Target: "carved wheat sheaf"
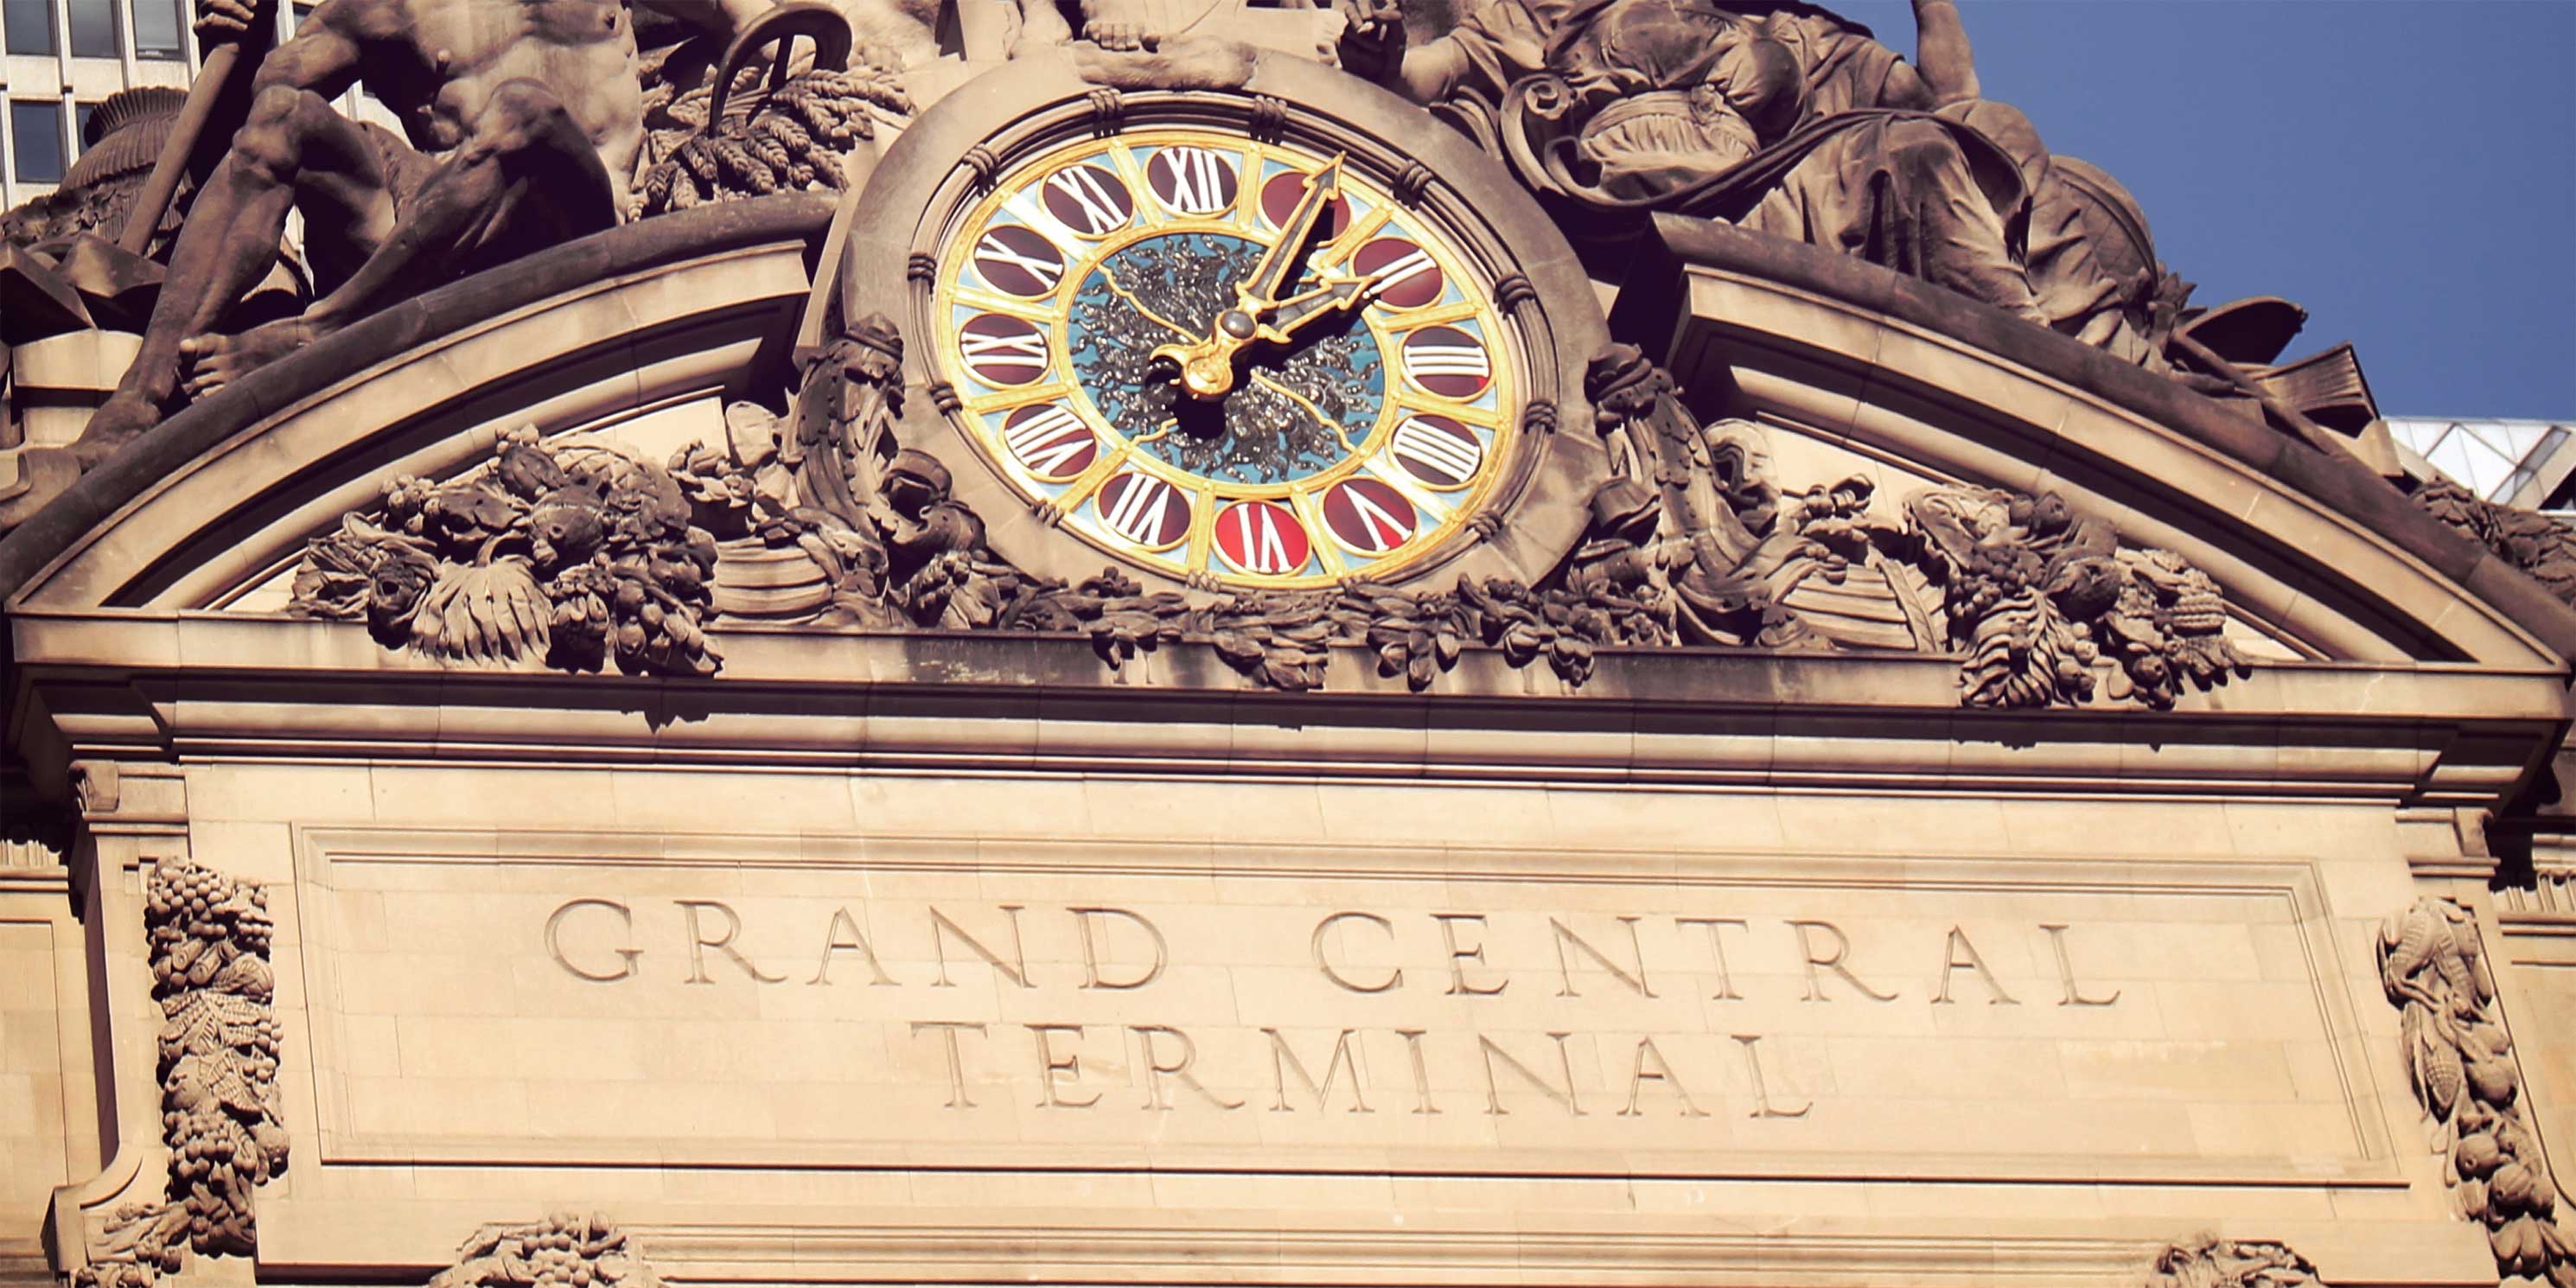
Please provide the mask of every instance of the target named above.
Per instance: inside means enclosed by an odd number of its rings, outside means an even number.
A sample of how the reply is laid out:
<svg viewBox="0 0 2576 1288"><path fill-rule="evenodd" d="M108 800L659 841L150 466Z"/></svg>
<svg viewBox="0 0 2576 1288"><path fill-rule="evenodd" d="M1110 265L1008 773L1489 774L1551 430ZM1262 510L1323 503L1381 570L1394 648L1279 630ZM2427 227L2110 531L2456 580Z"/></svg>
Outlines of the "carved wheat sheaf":
<svg viewBox="0 0 2576 1288"><path fill-rule="evenodd" d="M2447 1161L2442 1173L2463 1214L2484 1224L2501 1274L2545 1277L2559 1288L2576 1288L2576 1251L2556 1219L2557 1190L2519 1100L2521 1077L2473 914L2452 900L2427 897L2382 924L2377 951L2385 993L2401 1010L2402 1058L2410 1084L2431 1121L2430 1148Z"/></svg>
<svg viewBox="0 0 2576 1288"><path fill-rule="evenodd" d="M280 1118L277 1080L279 1025L271 1010L275 979L268 958L272 932L264 890L181 859L155 865L146 889L146 917L157 997L165 1018L159 1035L164 1140L171 1152L167 1200L122 1206L112 1215L101 1244L74 1278L79 1288L149 1288L161 1274L179 1272L189 1250L208 1255L249 1255L255 1251L253 1190L286 1169L289 1143Z"/></svg>

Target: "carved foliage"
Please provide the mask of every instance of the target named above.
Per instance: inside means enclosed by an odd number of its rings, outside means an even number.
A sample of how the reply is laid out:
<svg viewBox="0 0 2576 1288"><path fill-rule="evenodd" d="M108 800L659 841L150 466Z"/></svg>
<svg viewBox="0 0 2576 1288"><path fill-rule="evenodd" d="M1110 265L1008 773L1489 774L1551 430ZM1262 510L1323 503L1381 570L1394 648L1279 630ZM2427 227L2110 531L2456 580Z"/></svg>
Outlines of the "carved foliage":
<svg viewBox="0 0 2576 1288"><path fill-rule="evenodd" d="M1615 470L1593 496L1593 530L1568 571L1567 586L1637 606L1619 620L1647 628L1636 642L1831 649L1963 652L1962 703L1972 706L2039 707L2092 699L2097 671L2107 662L2110 696L2170 708L2186 681L2207 688L2245 665L2224 638L2224 599L2212 579L2170 552L2124 548L2107 523L2074 513L2060 497L1965 487L1931 487L1906 498L1896 522L1873 510L1873 484L1860 476L1786 495L1760 474L1755 459L1756 425L1736 420L1702 426L1681 406L1668 376L1628 346L1614 346L1592 363L1587 382Z"/></svg>
<svg viewBox="0 0 2576 1288"><path fill-rule="evenodd" d="M2536 580L2562 601L2576 606L2576 525L2546 514L2483 500L2453 481L2438 478L2419 483L2411 495L2417 504L2443 523L2484 546Z"/></svg>
<svg viewBox="0 0 2576 1288"><path fill-rule="evenodd" d="M275 980L268 959L272 930L264 890L180 859L155 865L146 892L146 916L157 998L165 1017L159 1036L164 1138L172 1154L166 1202L121 1206L76 1282L83 1288L146 1288L161 1274L178 1272L189 1249L207 1255L247 1255L255 1251L252 1190L286 1169L289 1142L281 1124L277 1080L279 1027L271 1008Z"/></svg>
<svg viewBox="0 0 2576 1288"><path fill-rule="evenodd" d="M2576 1247L2557 1224L2557 1189L2519 1099L2521 1077L2473 914L2451 900L2427 897L2383 923L2377 946L2384 991L2401 1010L2401 1057L2411 1086L2430 1119L2430 1143L2463 1214L2485 1225L2501 1274L2543 1276L2559 1288L2576 1288Z"/></svg>
<svg viewBox="0 0 2576 1288"><path fill-rule="evenodd" d="M2159 1255L2144 1288L2322 1288L2323 1283L2312 1264L2284 1244L2271 1241L2240 1241L2204 1234L2187 1243L2174 1245Z"/></svg>
<svg viewBox="0 0 2576 1288"><path fill-rule="evenodd" d="M712 72L677 55L646 70L646 142L634 188L637 215L649 215L782 191L837 191L845 187L845 157L873 143L878 110L900 118L912 112L890 56L865 48L858 66L845 69L813 67L776 78L765 61L734 69L726 93L717 95ZM684 85L692 72L705 82Z"/></svg>
<svg viewBox="0 0 2576 1288"><path fill-rule="evenodd" d="M430 1280L430 1288L660 1288L661 1282L633 1240L604 1214L595 1213L586 1218L568 1212L553 1214L538 1222L512 1226L485 1225L461 1245L456 1263Z"/></svg>
<svg viewBox="0 0 2576 1288"><path fill-rule="evenodd" d="M311 617L366 621L382 643L435 657L498 664L540 661L562 669L597 670L611 655L627 673L708 675L721 664L701 629L716 552L712 535L690 524L691 505L670 473L605 446L549 446L527 426L505 435L494 463L444 485L405 475L387 484L380 516L347 515L339 530L312 542L295 576L291 610Z"/></svg>

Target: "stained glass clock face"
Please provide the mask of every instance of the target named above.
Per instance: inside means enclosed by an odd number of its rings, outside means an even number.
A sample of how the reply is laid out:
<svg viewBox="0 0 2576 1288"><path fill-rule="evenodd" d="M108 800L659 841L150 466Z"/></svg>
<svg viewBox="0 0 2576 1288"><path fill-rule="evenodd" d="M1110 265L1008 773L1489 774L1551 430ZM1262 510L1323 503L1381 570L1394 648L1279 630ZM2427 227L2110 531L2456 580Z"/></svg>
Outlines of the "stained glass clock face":
<svg viewBox="0 0 2576 1288"><path fill-rule="evenodd" d="M1340 157L1200 127L1156 127L1063 146L1009 166L948 238L931 304L939 375L956 389L967 436L1032 504L1051 508L1061 527L1118 557L1176 578L1242 586L1315 587L1357 576L1386 581L1457 542L1511 460L1524 380L1484 278L1431 216L1401 205Z"/></svg>

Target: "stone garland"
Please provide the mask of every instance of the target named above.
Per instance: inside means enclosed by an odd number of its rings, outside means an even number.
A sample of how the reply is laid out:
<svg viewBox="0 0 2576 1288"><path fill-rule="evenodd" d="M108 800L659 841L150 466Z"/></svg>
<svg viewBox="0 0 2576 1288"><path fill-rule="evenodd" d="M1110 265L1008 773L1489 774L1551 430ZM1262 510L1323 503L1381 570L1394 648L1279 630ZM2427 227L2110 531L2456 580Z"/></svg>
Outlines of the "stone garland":
<svg viewBox="0 0 2576 1288"><path fill-rule="evenodd" d="M485 1225L462 1243L455 1263L432 1278L428 1288L661 1288L662 1283L630 1236L599 1212L586 1217L562 1211L537 1222L511 1226Z"/></svg>
<svg viewBox="0 0 2576 1288"><path fill-rule="evenodd" d="M1960 702L1971 707L2048 707L2090 702L2105 678L2109 697L2168 709L2186 686L2216 685L2246 665L2224 639L2225 604L2215 582L2171 552L2125 548L2107 523L2073 513L2060 498L1969 487L1929 488L1905 499L1896 521L1877 514L1866 478L1785 494L1760 475L1748 423L1698 424L1679 403L1668 375L1623 345L1596 358L1585 382L1617 467L1590 499L1594 525L1564 568L1541 585L1462 576L1442 590L1403 590L1359 582L1307 592L1150 592L1115 567L1073 585L1026 574L986 545L985 529L934 456L899 444L902 341L890 322L864 318L804 368L787 418L741 403L728 410L725 442L696 444L660 466L603 446L546 445L530 427L508 434L494 462L448 484L396 478L377 517L354 514L310 548L294 579L293 612L368 623L381 642L443 659L595 671L611 656L626 673L705 676L721 664L706 634L721 549L742 557L810 561L813 594L783 620L820 626L1084 634L1112 666L1165 644L1201 643L1262 686L1294 692L1321 688L1332 648L1368 649L1380 673L1424 690L1471 648L1494 650L1516 668L1544 659L1570 685L1587 681L1599 649L1701 646L1964 654Z"/></svg>
<svg viewBox="0 0 2576 1288"><path fill-rule="evenodd" d="M288 1153L277 1084L279 1025L271 1010L275 978L268 958L273 929L262 889L182 859L155 864L146 891L146 918L157 997L165 1018L158 1038L165 1141L171 1152L166 1200L119 1206L74 1282L77 1288L149 1288L161 1275L178 1273L189 1250L205 1255L251 1255L255 1250L253 1190L286 1169Z"/></svg>
<svg viewBox="0 0 2576 1288"><path fill-rule="evenodd" d="M2519 1099L2521 1077L2473 914L2454 901L2427 896L2382 924L2377 953L2386 996L2401 1009L2401 1056L2411 1088L2430 1119L2430 1149L2444 1159L2443 1178L2464 1215L2485 1225L2500 1275L2544 1277L2557 1288L2576 1288L2576 1247L2556 1220L2557 1190Z"/></svg>
<svg viewBox="0 0 2576 1288"><path fill-rule="evenodd" d="M2204 1234L2187 1243L2173 1244L2156 1258L2152 1275L2143 1281L2142 1288L2325 1288L2313 1265L2284 1244L2272 1241L2240 1241Z"/></svg>

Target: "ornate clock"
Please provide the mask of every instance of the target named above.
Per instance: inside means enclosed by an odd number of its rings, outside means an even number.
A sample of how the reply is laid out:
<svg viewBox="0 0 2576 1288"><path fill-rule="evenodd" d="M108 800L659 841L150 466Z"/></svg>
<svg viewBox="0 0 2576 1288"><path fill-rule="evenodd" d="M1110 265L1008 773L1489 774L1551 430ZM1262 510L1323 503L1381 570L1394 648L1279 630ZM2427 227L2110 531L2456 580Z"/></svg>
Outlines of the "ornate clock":
<svg viewBox="0 0 2576 1288"><path fill-rule="evenodd" d="M1565 415L1601 326L1596 304L1552 227L1497 167L1427 115L1350 77L1282 55L1262 55L1246 89L1138 94L1060 83L1046 106L996 104L1047 70L1018 63L928 113L886 159L863 204L912 185L923 210L907 259L908 354L965 450L955 472L986 484L977 512L1022 514L1055 532L1017 538L996 524L995 547L1022 564L1075 576L1111 557L1150 577L1199 586L1298 589L1362 579L1393 584L1448 566L1535 579L1551 568L1583 524L1579 494L1532 518L1532 495L1598 461L1587 419Z"/></svg>

